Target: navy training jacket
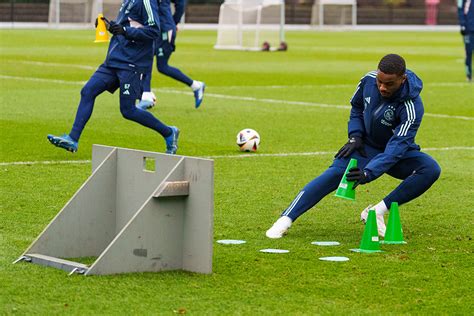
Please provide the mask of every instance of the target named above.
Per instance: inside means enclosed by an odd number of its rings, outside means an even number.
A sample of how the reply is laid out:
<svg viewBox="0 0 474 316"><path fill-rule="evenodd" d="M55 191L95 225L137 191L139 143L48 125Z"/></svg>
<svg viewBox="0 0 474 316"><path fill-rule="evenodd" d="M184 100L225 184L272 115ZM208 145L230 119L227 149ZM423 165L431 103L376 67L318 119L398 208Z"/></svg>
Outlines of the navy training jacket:
<svg viewBox="0 0 474 316"><path fill-rule="evenodd" d="M467 32L474 32L474 0L458 0L458 14L459 22L460 26L465 27Z"/></svg>
<svg viewBox="0 0 474 316"><path fill-rule="evenodd" d="M401 159L407 150L421 150L415 142L415 137L424 113L423 104L420 95L423 85L421 79L408 69L406 72L407 78L398 91L389 99L383 98L378 89L376 81L376 71L367 73L361 80L350 102L352 106L348 126L348 136L359 136L363 138L365 143L383 151L371 160L363 170L367 172L368 181L372 181L386 172Z"/></svg>
<svg viewBox="0 0 474 316"><path fill-rule="evenodd" d="M160 36L158 8L155 0L124 0L115 21L119 24L125 27L126 31L125 35L112 36L109 46L105 63L108 67L132 70L143 73L149 71L152 67L154 53L153 44L154 40Z"/></svg>
<svg viewBox="0 0 474 316"><path fill-rule="evenodd" d="M156 0L158 1L161 30L163 32L167 32L170 30L175 30L177 25L180 21L183 14L184 14L185 2L184 0ZM172 1L175 5L175 13L172 15L171 6Z"/></svg>
<svg viewBox="0 0 474 316"><path fill-rule="evenodd" d="M182 16L184 15L186 3L186 0L171 0L171 2L175 4L175 11L173 15L173 18L176 25L180 23Z"/></svg>

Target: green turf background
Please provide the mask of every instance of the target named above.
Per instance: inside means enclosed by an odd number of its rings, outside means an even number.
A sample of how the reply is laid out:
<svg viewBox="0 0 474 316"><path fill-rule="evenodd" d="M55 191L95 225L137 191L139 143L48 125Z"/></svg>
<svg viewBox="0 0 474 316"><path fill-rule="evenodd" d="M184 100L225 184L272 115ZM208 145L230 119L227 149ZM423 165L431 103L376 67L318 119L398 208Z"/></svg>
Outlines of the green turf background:
<svg viewBox="0 0 474 316"><path fill-rule="evenodd" d="M460 35L448 32L287 32L289 51L285 53L214 51L215 32L181 30L171 63L207 85L205 100L200 109L195 111L189 88L155 73L152 84L159 103L151 112L167 123L181 128L179 154L194 156L233 156L215 159L215 190L214 239L244 239L248 244L235 246L214 245L213 275L203 275L180 272L150 273L95 277L68 276L64 271L24 263L11 265L57 213L90 174L90 163L13 165L7 163L25 161L40 162L90 159L92 143L164 152L164 141L153 132L123 119L119 111L117 95L104 94L98 97L93 115L84 132L76 155L54 148L46 141L46 134L68 132L74 119L81 87L104 58L107 45L93 43L93 31L35 30L0 30L0 164L0 314L170 314L182 312L195 315L404 314L471 314L473 306L473 236L474 86L464 82L463 49ZM358 246L363 229L358 219L360 211L369 204L379 202L399 182L387 176L358 189L356 203L328 197L295 223L288 236L280 240L268 240L264 233L302 187L330 164L332 155L345 141L349 108L320 107L324 105L347 105L360 77L374 69L382 55L393 52L403 55L409 67L424 80L423 98L426 114L416 140L424 148L452 148L428 151L442 166L442 177L425 195L400 208L407 246L383 246L384 253L372 255L353 254L347 250ZM246 127L255 128L263 139L258 154L326 152L320 155L276 157L254 156L241 159L235 143L236 132ZM351 261L343 263L321 262L318 257L333 255L347 256ZM310 245L314 240L338 240L342 246L328 248ZM290 249L289 254L273 255L257 252L263 248Z"/></svg>

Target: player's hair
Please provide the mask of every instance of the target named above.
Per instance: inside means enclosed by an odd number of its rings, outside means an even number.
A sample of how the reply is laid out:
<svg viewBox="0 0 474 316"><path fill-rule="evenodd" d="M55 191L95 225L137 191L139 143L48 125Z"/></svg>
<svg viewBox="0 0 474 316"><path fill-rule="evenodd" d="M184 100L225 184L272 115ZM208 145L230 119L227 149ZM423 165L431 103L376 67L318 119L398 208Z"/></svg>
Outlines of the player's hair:
<svg viewBox="0 0 474 316"><path fill-rule="evenodd" d="M378 69L382 72L386 74L395 74L401 76L405 74L406 70L406 64L404 59L400 56L396 54L388 54L381 59L378 65Z"/></svg>

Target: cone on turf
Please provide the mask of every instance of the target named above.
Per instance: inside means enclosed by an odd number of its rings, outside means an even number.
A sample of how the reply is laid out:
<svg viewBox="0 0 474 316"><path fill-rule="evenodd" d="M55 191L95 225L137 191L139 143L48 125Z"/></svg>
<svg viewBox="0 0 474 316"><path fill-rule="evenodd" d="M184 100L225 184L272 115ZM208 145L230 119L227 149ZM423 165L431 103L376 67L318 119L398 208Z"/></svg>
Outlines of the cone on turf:
<svg viewBox="0 0 474 316"><path fill-rule="evenodd" d="M105 22L103 19L103 14L98 14L96 32L96 38L94 42L96 43L105 42L109 42L109 39L107 30Z"/></svg>
<svg viewBox="0 0 474 316"><path fill-rule="evenodd" d="M380 247L378 233L376 218L375 210L371 209L373 210L369 210L362 239L360 243L360 247L357 249L349 249L354 252L369 253L381 252Z"/></svg>
<svg viewBox="0 0 474 316"><path fill-rule="evenodd" d="M353 189L354 181L347 181L346 176L348 172L351 168L357 167L357 160L353 158L352 157L347 167L341 180L337 190L336 191L335 196L338 197L351 200L354 201L355 199L355 190Z"/></svg>
<svg viewBox="0 0 474 316"><path fill-rule="evenodd" d="M390 212L387 226L384 240L380 243L387 244L407 244L403 239L403 234L398 207L398 202L392 202L390 208Z"/></svg>

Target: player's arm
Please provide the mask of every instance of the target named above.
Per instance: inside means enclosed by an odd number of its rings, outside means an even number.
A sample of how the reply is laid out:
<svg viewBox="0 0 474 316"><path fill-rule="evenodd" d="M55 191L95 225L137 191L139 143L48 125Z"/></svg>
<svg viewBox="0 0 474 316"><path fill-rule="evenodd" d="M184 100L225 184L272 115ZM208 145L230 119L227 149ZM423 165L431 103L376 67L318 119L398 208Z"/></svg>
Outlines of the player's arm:
<svg viewBox="0 0 474 316"><path fill-rule="evenodd" d="M379 154L370 161L364 169L366 177L365 183L374 180L386 172L400 160L411 145L413 144L424 113L423 105L420 96L412 100L406 100L400 114L400 123L394 131L394 135L390 139L383 153Z"/></svg>
<svg viewBox="0 0 474 316"><path fill-rule="evenodd" d="M154 40L160 36L159 19L157 1L153 0L143 0L142 13L142 27L135 27L129 26L125 27L125 32L124 36L130 40L143 41Z"/></svg>
<svg viewBox="0 0 474 316"><path fill-rule="evenodd" d="M348 124L348 134L349 138L354 137L362 137L365 133L364 121L363 114L364 110L363 89L365 82L365 77L363 77L359 83L354 94L353 95L350 101L352 108L351 106L350 118Z"/></svg>
<svg viewBox="0 0 474 316"><path fill-rule="evenodd" d="M180 22L185 11L186 1L187 0L172 0L175 6L175 11L173 15L173 19L176 25L178 25Z"/></svg>
<svg viewBox="0 0 474 316"><path fill-rule="evenodd" d="M365 77L363 77L359 83L354 94L351 99L350 102L352 106L351 108L350 117L348 124L348 139L347 143L343 145L335 155L334 158L338 159L350 157L355 150L359 151L362 156L367 157L364 149L363 138L365 132L363 114L364 110L363 93L363 89L365 82Z"/></svg>

